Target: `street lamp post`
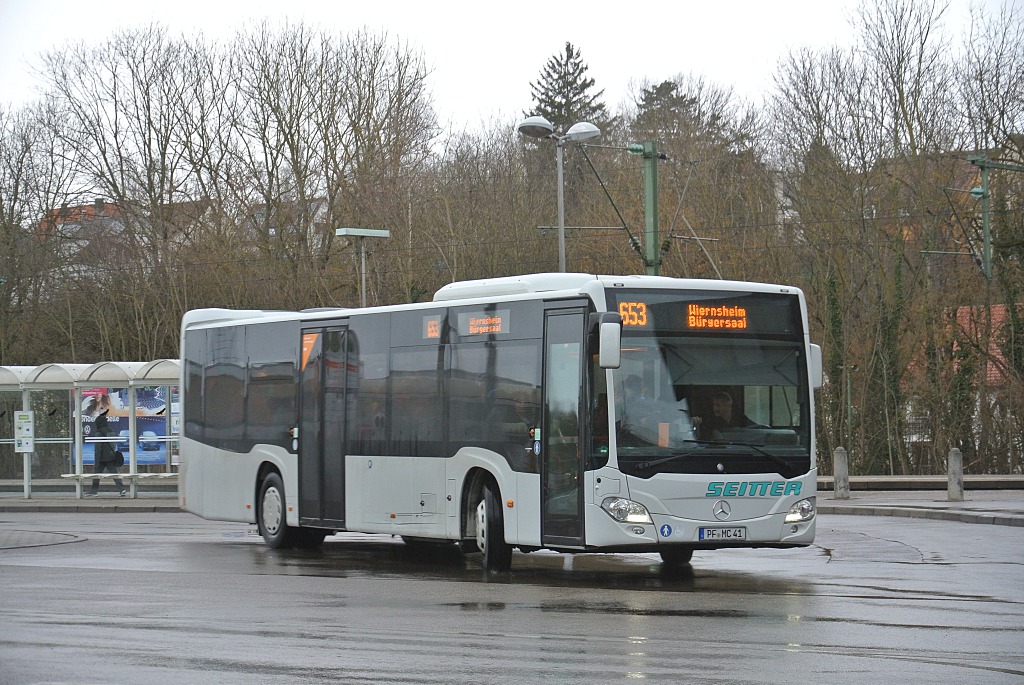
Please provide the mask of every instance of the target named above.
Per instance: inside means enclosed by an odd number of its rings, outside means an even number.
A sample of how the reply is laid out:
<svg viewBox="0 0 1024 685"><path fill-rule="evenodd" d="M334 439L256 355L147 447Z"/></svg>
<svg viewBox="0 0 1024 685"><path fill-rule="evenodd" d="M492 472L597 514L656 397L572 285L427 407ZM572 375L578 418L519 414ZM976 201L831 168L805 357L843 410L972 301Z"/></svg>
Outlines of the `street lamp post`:
<svg viewBox="0 0 1024 685"><path fill-rule="evenodd" d="M560 135L555 133L553 124L543 116L536 115L525 118L516 128L520 134L530 137L539 138L550 138L556 143L557 189L558 235L558 255L560 272L566 272L565 224L564 207L564 146L566 142L579 142L600 136L601 132L598 127L588 122L579 122L572 125L565 133Z"/></svg>
<svg viewBox="0 0 1024 685"><path fill-rule="evenodd" d="M361 284L360 297L361 307L366 307L366 266L365 237L390 238L390 231L385 229L338 228L335 232L335 236L354 236L359 238L360 251L361 255Z"/></svg>

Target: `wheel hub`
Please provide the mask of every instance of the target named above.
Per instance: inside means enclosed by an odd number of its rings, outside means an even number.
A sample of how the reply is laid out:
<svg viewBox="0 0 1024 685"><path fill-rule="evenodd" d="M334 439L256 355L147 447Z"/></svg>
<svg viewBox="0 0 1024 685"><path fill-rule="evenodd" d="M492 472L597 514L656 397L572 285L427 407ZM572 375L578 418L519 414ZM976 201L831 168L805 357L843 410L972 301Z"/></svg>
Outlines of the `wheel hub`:
<svg viewBox="0 0 1024 685"><path fill-rule="evenodd" d="M283 509L280 492L276 488L272 487L267 489L264 494L262 512L262 518L264 526L268 532L272 535L276 534L281 526Z"/></svg>
<svg viewBox="0 0 1024 685"><path fill-rule="evenodd" d="M478 548L481 552L485 552L487 540L486 539L487 516L486 505L486 498L478 504L476 513L477 515L476 538Z"/></svg>

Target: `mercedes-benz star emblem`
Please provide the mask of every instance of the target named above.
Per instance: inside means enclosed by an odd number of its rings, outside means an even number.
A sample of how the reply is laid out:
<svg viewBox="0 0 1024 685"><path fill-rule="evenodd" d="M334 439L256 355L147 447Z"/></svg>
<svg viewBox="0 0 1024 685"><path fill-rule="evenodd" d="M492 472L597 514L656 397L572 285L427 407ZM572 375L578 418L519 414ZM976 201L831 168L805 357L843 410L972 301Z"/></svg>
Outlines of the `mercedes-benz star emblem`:
<svg viewBox="0 0 1024 685"><path fill-rule="evenodd" d="M713 514L716 519L720 521L724 521L730 518L731 514L731 508L728 502L724 500L717 500L713 507Z"/></svg>

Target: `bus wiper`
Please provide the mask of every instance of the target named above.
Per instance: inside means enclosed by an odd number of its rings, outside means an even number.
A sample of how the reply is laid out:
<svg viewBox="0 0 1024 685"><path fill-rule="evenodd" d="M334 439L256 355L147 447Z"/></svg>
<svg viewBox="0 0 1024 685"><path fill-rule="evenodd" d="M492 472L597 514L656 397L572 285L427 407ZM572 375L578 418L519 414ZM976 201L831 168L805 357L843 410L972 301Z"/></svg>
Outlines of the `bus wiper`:
<svg viewBox="0 0 1024 685"><path fill-rule="evenodd" d="M689 449L684 451L678 452L666 457L650 461L637 463L637 467L641 469L648 469L673 460L697 454L698 450ZM691 439L682 441L684 442L701 446L710 445L727 444L718 442Z"/></svg>
<svg viewBox="0 0 1024 685"><path fill-rule="evenodd" d="M792 465L783 458L766 451L755 444L727 441L695 440L685 440L684 442L702 446L723 446L746 447L756 452L778 466L782 467L787 470L792 469ZM650 461L637 463L637 467L641 469L647 469L681 458L697 454L698 450L691 449L676 453L666 457Z"/></svg>
<svg viewBox="0 0 1024 685"><path fill-rule="evenodd" d="M750 443L734 442L719 442L718 444L750 448L776 465L788 470L793 468L789 462L783 458L769 452L756 445Z"/></svg>

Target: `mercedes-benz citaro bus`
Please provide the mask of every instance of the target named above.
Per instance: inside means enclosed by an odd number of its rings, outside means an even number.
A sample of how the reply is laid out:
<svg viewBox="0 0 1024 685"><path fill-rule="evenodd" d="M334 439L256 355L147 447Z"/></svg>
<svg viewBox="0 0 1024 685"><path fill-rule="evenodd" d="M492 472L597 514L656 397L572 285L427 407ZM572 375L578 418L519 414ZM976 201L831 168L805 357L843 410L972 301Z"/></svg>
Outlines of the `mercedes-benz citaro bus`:
<svg viewBox="0 0 1024 685"><path fill-rule="evenodd" d="M431 302L370 308L291 311L200 309L185 314L181 330L183 404L180 506L204 518L255 523L269 547L314 546L336 531L394 534L408 541L453 541L476 553L490 572L510 569L515 551L658 553L666 565L688 565L696 549L808 546L815 535L816 479L813 390L821 385L821 352L809 339L805 298L795 287L745 282L551 273L451 283L438 291Z"/></svg>

